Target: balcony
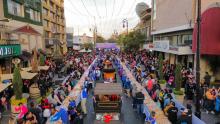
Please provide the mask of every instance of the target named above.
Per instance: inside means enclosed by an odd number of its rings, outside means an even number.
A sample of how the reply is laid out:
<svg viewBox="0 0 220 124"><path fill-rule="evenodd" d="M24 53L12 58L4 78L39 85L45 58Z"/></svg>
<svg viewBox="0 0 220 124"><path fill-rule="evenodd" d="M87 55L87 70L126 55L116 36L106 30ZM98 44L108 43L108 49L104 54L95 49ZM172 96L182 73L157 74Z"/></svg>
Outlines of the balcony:
<svg viewBox="0 0 220 124"><path fill-rule="evenodd" d="M151 9L148 9L142 13L141 16L141 20L147 20L151 18Z"/></svg>
<svg viewBox="0 0 220 124"><path fill-rule="evenodd" d="M193 54L192 51L192 47L188 45L178 46L171 46L173 45L169 46L169 51L174 52L172 53L177 53L178 55L182 55Z"/></svg>
<svg viewBox="0 0 220 124"><path fill-rule="evenodd" d="M159 41L154 41L153 43L147 44L144 46L145 49L153 51L156 51L168 53L179 55L189 55L193 54L191 45L170 45L169 41L167 40L163 40Z"/></svg>

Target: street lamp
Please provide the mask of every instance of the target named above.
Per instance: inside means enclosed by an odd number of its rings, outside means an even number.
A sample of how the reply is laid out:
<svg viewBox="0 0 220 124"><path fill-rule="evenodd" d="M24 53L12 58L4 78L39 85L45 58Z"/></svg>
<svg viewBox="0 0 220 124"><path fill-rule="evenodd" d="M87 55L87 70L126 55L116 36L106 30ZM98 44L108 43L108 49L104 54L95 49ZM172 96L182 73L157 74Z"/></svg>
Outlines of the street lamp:
<svg viewBox="0 0 220 124"><path fill-rule="evenodd" d="M126 25L127 31L127 36L128 34L128 20L127 19L123 19L123 27L124 29Z"/></svg>
<svg viewBox="0 0 220 124"><path fill-rule="evenodd" d="M200 103L201 99L200 86L200 47L201 35L200 37L201 31L201 0L197 0L197 42L196 46L197 44L196 53L196 110L195 115L199 118L201 118L201 113L200 108L201 104Z"/></svg>

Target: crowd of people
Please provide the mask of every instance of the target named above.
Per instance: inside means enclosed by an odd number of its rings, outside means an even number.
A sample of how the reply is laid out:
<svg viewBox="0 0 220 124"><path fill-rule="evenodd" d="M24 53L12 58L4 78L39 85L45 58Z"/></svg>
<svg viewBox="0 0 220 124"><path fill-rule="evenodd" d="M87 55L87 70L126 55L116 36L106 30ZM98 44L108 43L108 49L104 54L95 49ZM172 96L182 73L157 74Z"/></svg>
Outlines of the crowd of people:
<svg viewBox="0 0 220 124"><path fill-rule="evenodd" d="M81 88L82 90L80 97L81 97L80 103L78 106L75 100L70 101L68 108L63 107L62 103L74 88L78 81L80 79L84 72L96 57L93 53L82 53L70 51L65 56L65 58L59 63L49 60L44 63L50 67L50 70L40 72L37 83L42 97L41 102L37 104L33 101L29 102L28 106L21 104L16 109L20 111L17 122L19 124L44 124L54 122L66 124L70 122L74 123L82 123L82 117L87 115L86 102L90 90L94 86L93 82L102 79L101 71L104 67L102 57L98 57L96 63L90 68L88 77L86 77L84 84ZM182 86L185 90L185 97L187 101L186 108L178 108L175 101L175 96L172 89L175 88L175 65L169 65L168 62L164 61L163 66L164 77L166 84L163 88L159 82L160 78L159 72L159 61L158 56L155 56L145 51L140 51L138 52L122 52L118 54L121 59L131 71L136 79L146 90L155 102L160 106L164 113L173 124L182 123L192 124L192 105L194 102L194 97L196 88L195 78L192 69L183 67L181 71L182 75ZM201 92L202 96L202 105L207 113L220 114L220 89L214 87L210 88L211 77L207 72L204 78L204 82L201 86L202 88ZM122 82L122 86L127 96L133 98L133 107L136 108L139 114L143 113L143 105L144 95L142 94L140 89L133 89L131 82L125 74L123 69L116 57L111 57L111 59L117 67L118 74ZM12 89L9 88L1 93L0 111L10 109L8 102L13 93ZM67 77L65 81L56 89L51 90L53 83L53 79L55 75L61 73ZM149 122L156 123L156 112L151 112L149 117L146 117L146 121ZM28 80L24 80L24 87L23 91L28 93L30 83ZM105 56L101 51L98 56ZM47 92L52 93L47 97Z"/></svg>
<svg viewBox="0 0 220 124"><path fill-rule="evenodd" d="M143 85L146 89L154 101L158 103L161 108L168 117L169 120L173 123L177 123L177 121L182 122L187 122L187 124L192 123L192 106L194 102L196 90L196 84L192 69L190 68L182 67L181 71L182 77L182 88L184 88L185 94L185 98L187 102L186 108L177 108L175 104L175 96L173 92L175 85L175 65L169 65L165 60L163 64L163 70L166 86L162 88L159 82L160 78L159 72L159 60L158 56L155 56L145 51L141 51L139 52L133 52L121 53L121 59L126 62L127 66L133 73L137 81ZM206 74L201 85L200 94L201 92L201 102L204 109L208 113L219 114L220 110L220 89L214 87L210 88L211 77L207 71Z"/></svg>
<svg viewBox="0 0 220 124"><path fill-rule="evenodd" d="M77 105L74 100L70 101L68 108L67 108L62 105L64 100L70 93L73 89L89 65L93 62L94 58L94 53L80 53L76 51L69 51L61 61L60 59L58 63L56 60L48 59L45 62L46 65L50 66L49 70L45 71L40 71L37 80L37 85L40 91L40 95L43 97L39 103L32 99L29 99L27 105L20 103L19 106L15 108L19 113L16 119L18 124L42 124L61 123L66 124L70 122L78 124L77 123L81 124L82 119L82 115L86 115L86 109L85 105L87 96L87 92L81 92L81 104ZM10 87L0 94L1 97L0 108L1 113L5 110L10 109L9 102L12 95L13 97L13 91ZM24 93L29 93L29 87L33 84L28 80L23 80L24 85L23 90ZM60 74L66 77L63 82L58 84L54 83L54 77ZM83 91L84 91L85 87L82 87ZM58 87L53 85L58 85Z"/></svg>

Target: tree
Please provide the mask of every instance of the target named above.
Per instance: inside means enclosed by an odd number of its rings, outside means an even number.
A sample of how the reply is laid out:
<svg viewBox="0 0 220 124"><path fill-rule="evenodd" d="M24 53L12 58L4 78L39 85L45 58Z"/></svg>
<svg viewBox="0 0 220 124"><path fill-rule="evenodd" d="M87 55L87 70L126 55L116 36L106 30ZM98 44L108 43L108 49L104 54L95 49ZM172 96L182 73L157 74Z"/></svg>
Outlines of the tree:
<svg viewBox="0 0 220 124"><path fill-rule="evenodd" d="M18 65L20 62L20 60L18 59L14 59L13 62L15 66L13 73L13 79L12 80L14 93L15 95L15 99L18 100L22 99L22 91L23 85L22 78L20 72L20 67L19 69Z"/></svg>
<svg viewBox="0 0 220 124"><path fill-rule="evenodd" d="M44 66L45 64L45 58L43 54L41 52L40 55L40 66Z"/></svg>
<svg viewBox="0 0 220 124"><path fill-rule="evenodd" d="M123 34L119 35L117 42L118 44L123 46L125 50L139 50L142 45L144 44L145 40L144 34L143 36L140 32L136 32L134 31L132 32L131 32L127 35Z"/></svg>
<svg viewBox="0 0 220 124"><path fill-rule="evenodd" d="M159 58L159 64L158 62L159 66L159 70L158 68L159 72L159 76L160 80L163 80L164 79L163 66L163 58L162 54L159 54L158 60Z"/></svg>
<svg viewBox="0 0 220 124"><path fill-rule="evenodd" d="M100 35L96 35L96 43L104 43L105 41L104 37Z"/></svg>
<svg viewBox="0 0 220 124"><path fill-rule="evenodd" d="M181 87L182 80L181 69L182 68L181 64L177 64L175 68L175 81L176 85L175 89L176 91L180 91Z"/></svg>
<svg viewBox="0 0 220 124"><path fill-rule="evenodd" d="M93 47L93 44L91 43L86 43L84 44L83 45L84 49L86 50L91 49L92 51Z"/></svg>

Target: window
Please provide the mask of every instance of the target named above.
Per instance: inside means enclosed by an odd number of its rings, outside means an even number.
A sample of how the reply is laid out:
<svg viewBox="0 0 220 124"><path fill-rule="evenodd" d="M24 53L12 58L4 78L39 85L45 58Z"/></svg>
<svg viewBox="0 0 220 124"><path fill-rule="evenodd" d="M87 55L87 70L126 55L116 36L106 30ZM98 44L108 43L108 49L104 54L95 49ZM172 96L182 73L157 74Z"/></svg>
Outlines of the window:
<svg viewBox="0 0 220 124"><path fill-rule="evenodd" d="M30 19L33 20L34 20L34 10L32 9L30 9Z"/></svg>
<svg viewBox="0 0 220 124"><path fill-rule="evenodd" d="M53 4L50 0L50 9L53 9Z"/></svg>
<svg viewBox="0 0 220 124"><path fill-rule="evenodd" d="M43 26L49 27L48 26L48 21L47 20L43 20Z"/></svg>
<svg viewBox="0 0 220 124"><path fill-rule="evenodd" d="M42 13L46 15L48 14L48 10L44 8L43 9Z"/></svg>
<svg viewBox="0 0 220 124"><path fill-rule="evenodd" d="M188 35L182 35L182 44L180 45L191 45L192 43L192 35L190 34Z"/></svg>
<svg viewBox="0 0 220 124"><path fill-rule="evenodd" d="M48 31L44 31L44 37L47 38L49 37L49 32Z"/></svg>
<svg viewBox="0 0 220 124"><path fill-rule="evenodd" d="M54 18L54 15L51 11L50 13L50 17L53 18Z"/></svg>
<svg viewBox="0 0 220 124"><path fill-rule="evenodd" d="M11 0L6 1L8 2L8 12L11 14L18 16L24 17L24 16L23 12L24 14L24 9L22 5Z"/></svg>

